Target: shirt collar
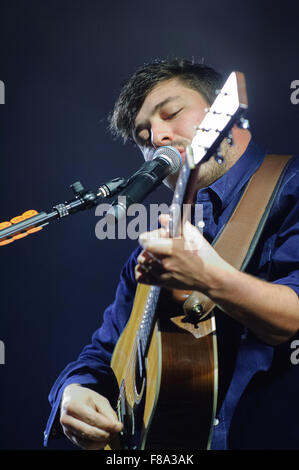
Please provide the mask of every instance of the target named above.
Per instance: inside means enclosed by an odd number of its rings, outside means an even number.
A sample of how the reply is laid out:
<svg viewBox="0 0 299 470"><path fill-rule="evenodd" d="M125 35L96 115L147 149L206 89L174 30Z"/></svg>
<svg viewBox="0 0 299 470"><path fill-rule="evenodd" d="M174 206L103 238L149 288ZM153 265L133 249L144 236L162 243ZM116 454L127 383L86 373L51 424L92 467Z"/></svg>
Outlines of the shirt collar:
<svg viewBox="0 0 299 470"><path fill-rule="evenodd" d="M261 164L265 156L266 152L260 148L251 140L242 156L237 161L224 175L213 183L208 188L204 188L198 191L197 197L198 201L203 192L211 191L217 195L220 201L222 208L226 206L230 202L234 195L240 191Z"/></svg>

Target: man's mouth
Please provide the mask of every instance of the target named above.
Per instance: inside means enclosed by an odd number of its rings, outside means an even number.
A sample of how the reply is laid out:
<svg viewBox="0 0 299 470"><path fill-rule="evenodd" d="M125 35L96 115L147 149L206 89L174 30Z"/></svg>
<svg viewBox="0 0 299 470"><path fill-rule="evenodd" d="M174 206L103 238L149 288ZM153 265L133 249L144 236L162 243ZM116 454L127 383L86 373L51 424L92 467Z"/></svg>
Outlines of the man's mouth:
<svg viewBox="0 0 299 470"><path fill-rule="evenodd" d="M183 164L184 164L186 157L186 152L185 148L176 148L180 154L181 155L182 163Z"/></svg>

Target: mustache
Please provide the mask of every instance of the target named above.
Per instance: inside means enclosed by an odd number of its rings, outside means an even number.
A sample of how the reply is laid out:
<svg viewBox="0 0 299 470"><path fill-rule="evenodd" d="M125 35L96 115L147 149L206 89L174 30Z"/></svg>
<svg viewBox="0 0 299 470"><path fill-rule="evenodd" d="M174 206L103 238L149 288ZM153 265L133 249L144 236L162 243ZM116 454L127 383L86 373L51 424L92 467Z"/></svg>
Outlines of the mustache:
<svg viewBox="0 0 299 470"><path fill-rule="evenodd" d="M172 141L170 145L173 147L179 148L183 148L186 149L187 145L191 144L190 143L188 140L182 139L180 140L178 140Z"/></svg>
<svg viewBox="0 0 299 470"><path fill-rule="evenodd" d="M187 139L178 139L180 140L175 140L170 143L167 144L167 145L181 150L182 149L186 150L187 145L191 144L190 143ZM145 160L146 161L148 161L152 160L154 154L158 147L157 148L149 147L150 148L146 148L140 149L142 153Z"/></svg>

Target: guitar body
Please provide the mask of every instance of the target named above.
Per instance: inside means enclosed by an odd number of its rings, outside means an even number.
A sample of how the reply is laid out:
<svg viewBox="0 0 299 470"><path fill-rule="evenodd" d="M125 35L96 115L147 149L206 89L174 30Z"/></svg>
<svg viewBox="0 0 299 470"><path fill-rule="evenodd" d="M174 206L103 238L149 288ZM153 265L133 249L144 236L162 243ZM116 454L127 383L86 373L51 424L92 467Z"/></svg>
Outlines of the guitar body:
<svg viewBox="0 0 299 470"><path fill-rule="evenodd" d="M141 357L138 347L138 333L151 287L139 284L137 290L133 309L129 321L116 346L111 364L120 389L120 395L117 412L124 425L124 431L120 437L111 442L109 449L208 449L217 398L217 352L215 328L207 329L198 339L189 331L178 326L171 319L174 313L174 318L178 318L177 312L182 314L182 304L172 296L171 291L163 291L157 310L157 317L152 330L150 344L145 357ZM207 322L215 322L212 315Z"/></svg>

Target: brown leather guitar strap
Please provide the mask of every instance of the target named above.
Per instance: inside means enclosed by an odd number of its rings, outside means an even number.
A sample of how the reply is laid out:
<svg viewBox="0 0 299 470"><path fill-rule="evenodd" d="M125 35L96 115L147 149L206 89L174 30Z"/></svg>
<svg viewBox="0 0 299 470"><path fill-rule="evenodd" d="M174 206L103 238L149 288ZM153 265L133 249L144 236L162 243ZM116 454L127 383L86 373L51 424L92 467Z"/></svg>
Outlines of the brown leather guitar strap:
<svg viewBox="0 0 299 470"><path fill-rule="evenodd" d="M240 200L232 214L229 221L226 225L213 244L217 252L228 262L240 271L245 269L244 263L248 264L248 255L252 255L253 250L251 246L254 242L254 248L256 245L259 237L264 226L277 193L287 164L292 156L274 155L267 155L259 168L251 178Z"/></svg>
<svg viewBox="0 0 299 470"><path fill-rule="evenodd" d="M220 232L214 241L213 246L222 258L239 270L244 271L253 253L263 229L286 169L287 164L292 156L274 155L267 155L261 165L251 178L241 198L233 212L228 222ZM211 312L215 305L208 297L199 292L193 292L184 303L184 311L187 317L181 317L179 326L188 330L197 336L202 336L201 332L195 332L198 327L194 321L194 315L198 315L199 321L201 321ZM190 311L193 316L193 324L189 324L187 316L190 316ZM172 319L178 326L178 319ZM183 327L182 320L185 325Z"/></svg>

